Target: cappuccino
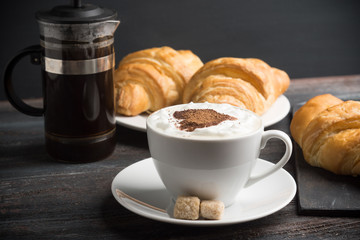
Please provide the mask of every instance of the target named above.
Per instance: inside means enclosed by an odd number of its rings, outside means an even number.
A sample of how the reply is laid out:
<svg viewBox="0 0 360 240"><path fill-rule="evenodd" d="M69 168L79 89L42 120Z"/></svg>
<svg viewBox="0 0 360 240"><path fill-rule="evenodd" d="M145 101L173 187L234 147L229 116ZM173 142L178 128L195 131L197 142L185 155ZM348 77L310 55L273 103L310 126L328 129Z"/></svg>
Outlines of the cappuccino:
<svg viewBox="0 0 360 240"><path fill-rule="evenodd" d="M250 111L238 108L228 104L219 104L209 103L193 103L178 105L162 109L150 115L147 123L155 130L170 136L189 138L199 138L203 139L208 138L230 137L249 134L257 130L262 126L261 119L255 114Z"/></svg>
<svg viewBox="0 0 360 240"><path fill-rule="evenodd" d="M279 169L288 161L291 155L292 147L291 140L286 133L276 130L264 131L261 118L252 112L226 104L198 103L185 104L167 107L150 115L147 120L147 134L150 153L157 171L166 188L171 194L174 200L179 196L195 196L203 200L218 200L223 202L225 206L229 206L236 200L239 193L243 188L251 185L265 178ZM261 151L265 147L268 139L277 138L283 141L286 147L283 157L273 166L260 172L253 176L252 171Z"/></svg>

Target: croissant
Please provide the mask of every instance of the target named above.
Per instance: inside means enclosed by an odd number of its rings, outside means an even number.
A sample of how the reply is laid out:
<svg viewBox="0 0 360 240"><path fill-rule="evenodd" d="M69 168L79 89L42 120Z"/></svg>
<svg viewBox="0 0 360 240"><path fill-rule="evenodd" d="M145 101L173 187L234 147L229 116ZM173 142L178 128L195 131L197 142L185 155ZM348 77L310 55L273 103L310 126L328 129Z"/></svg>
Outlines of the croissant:
<svg viewBox="0 0 360 240"><path fill-rule="evenodd" d="M114 73L116 110L117 113L129 116L134 116L146 111L154 111L164 107L178 103L181 103L182 95L184 87L193 75L203 64L199 58L189 50L181 50L177 51L167 46L159 48L152 48L139 51L130 54L124 57L120 62L118 67Z"/></svg>
<svg viewBox="0 0 360 240"><path fill-rule="evenodd" d="M208 62L195 73L185 88L183 98L183 103L194 102L226 103L250 110L260 115L264 113L274 103L278 97L286 91L290 84L290 80L288 76L284 71L271 67L266 63L260 59L248 58L247 59L226 57L213 60Z"/></svg>
<svg viewBox="0 0 360 240"><path fill-rule="evenodd" d="M291 134L302 149L304 158L310 165L323 168L336 174L347 175L356 175L360 174L360 102L356 101L343 101L329 94L324 94L312 98L295 113L292 121L290 127Z"/></svg>

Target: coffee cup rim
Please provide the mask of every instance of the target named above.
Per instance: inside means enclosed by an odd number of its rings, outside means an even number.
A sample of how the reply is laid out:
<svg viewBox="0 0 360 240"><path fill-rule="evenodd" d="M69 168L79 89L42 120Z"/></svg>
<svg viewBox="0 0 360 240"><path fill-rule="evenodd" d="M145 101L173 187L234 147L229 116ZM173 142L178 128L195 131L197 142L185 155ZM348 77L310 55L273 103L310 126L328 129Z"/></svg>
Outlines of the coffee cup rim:
<svg viewBox="0 0 360 240"><path fill-rule="evenodd" d="M202 104L200 103L184 103L186 104L181 104L173 105L166 107L165 107L154 112L149 115L146 121L146 126L147 132L150 130L162 136L170 138L186 140L187 141L207 141L211 142L216 141L222 141L238 139L246 138L255 134L259 131L264 131L264 128L263 121L260 116L253 112L247 109L231 105L231 107L233 107L239 109L239 110L247 112L256 117L260 122L259 127L255 129L255 130L245 134L235 134L228 136L222 136L210 138L199 136L186 137L186 136L173 135L166 133L163 132L157 129L149 123L151 115L152 115L162 110L167 109L179 107L190 104ZM224 103L206 103L209 104L226 104Z"/></svg>

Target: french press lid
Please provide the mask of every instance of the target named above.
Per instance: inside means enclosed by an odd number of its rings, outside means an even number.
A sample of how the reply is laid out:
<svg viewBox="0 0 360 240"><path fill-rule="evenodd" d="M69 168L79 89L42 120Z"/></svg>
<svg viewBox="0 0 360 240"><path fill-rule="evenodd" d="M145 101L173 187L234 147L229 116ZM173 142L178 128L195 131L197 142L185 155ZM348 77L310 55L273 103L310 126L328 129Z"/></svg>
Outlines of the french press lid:
<svg viewBox="0 0 360 240"><path fill-rule="evenodd" d="M52 23L63 24L74 24L102 22L102 21L111 20L115 19L117 17L117 13L115 10L103 8L92 4L84 4L79 0L73 0L73 5L63 5L57 6L53 8L49 11L38 11L36 14L36 18L41 21Z"/></svg>

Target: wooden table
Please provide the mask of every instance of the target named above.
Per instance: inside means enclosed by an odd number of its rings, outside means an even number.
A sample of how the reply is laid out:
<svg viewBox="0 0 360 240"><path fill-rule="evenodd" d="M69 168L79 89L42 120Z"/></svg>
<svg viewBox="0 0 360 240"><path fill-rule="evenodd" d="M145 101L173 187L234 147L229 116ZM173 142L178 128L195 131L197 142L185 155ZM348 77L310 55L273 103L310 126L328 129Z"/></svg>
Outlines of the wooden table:
<svg viewBox="0 0 360 240"><path fill-rule="evenodd" d="M297 214L296 198L288 205L279 211L264 218L244 223L218 227L189 227L159 222L139 216L122 207L113 197L110 190L112 180L119 171L136 162L150 156L147 143L146 133L134 131L120 126L117 127L117 146L113 155L106 160L85 164L67 164L54 161L47 155L44 145L43 119L24 115L18 112L6 101L1 101L0 106L0 239L192 239L360 239L360 218L302 216ZM323 93L331 93L338 96L360 97L360 75L352 76L329 77L302 79L293 79L286 95L293 105ZM271 143L260 156L269 159L275 159L282 154L283 148ZM289 134L289 126L291 119L291 113L284 120L268 128L282 130ZM294 176L294 156L284 168ZM31 104L39 104L42 100L32 100Z"/></svg>

